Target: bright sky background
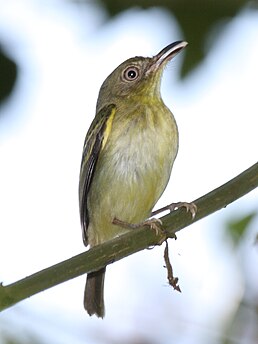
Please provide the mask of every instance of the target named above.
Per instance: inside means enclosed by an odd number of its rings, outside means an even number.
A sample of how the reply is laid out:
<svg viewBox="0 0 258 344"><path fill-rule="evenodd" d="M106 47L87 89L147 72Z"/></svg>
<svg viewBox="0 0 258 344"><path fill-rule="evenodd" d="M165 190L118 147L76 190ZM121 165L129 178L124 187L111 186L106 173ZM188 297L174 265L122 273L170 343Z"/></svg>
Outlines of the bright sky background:
<svg viewBox="0 0 258 344"><path fill-rule="evenodd" d="M7 284L84 251L80 229L77 192L80 161L85 133L93 118L99 87L108 74L123 60L136 55L151 56L173 41L183 39L179 26L164 10L156 9L145 11L137 9L121 14L112 21L105 21L107 14L97 5L78 5L69 1L11 0L0 0L0 41L6 51L19 63L19 78L13 95L0 110L0 156L1 160L0 181L0 280ZM207 337L217 342L217 329L235 306L235 301L243 294L243 282L233 250L222 244L222 225L233 217L241 217L252 210L257 210L258 191L256 190L224 210L180 232L177 241L170 243L173 266L183 292L179 294L167 287L166 272L163 268L163 247L139 253L108 267L105 290L106 316L104 321L87 317L82 304L85 275L30 298L0 314L0 335L11 327L22 336L29 331L47 342L56 343L121 343L122 339L132 340L148 338L153 342L172 343L174 334L178 344L207 344ZM180 134L180 148L169 185L158 205L164 205L173 201L191 201L227 181L257 161L258 137L257 133L258 47L258 13L245 10L219 32L205 61L183 82L178 79L179 68L182 61L182 53L166 69L162 85L163 98L176 117ZM257 267L258 252L253 243L258 223L256 219L246 243L249 257ZM194 49L190 41L187 49ZM223 295L223 301L217 295Z"/></svg>

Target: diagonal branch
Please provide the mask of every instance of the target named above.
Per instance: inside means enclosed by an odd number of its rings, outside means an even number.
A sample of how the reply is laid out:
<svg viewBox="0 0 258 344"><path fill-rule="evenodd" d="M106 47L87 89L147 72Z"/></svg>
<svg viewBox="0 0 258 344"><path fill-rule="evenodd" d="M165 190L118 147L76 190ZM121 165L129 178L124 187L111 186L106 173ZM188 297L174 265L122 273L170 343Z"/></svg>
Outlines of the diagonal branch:
<svg viewBox="0 0 258 344"><path fill-rule="evenodd" d="M38 272L16 282L6 286L0 285L0 310L5 309L20 301L63 282L89 272L97 270L108 264L112 263L150 246L158 244L163 238L163 233L157 234L148 228L144 227L138 230L133 231L95 247L87 251L55 265ZM258 162L233 179L216 189L193 202L199 207L194 221L182 208L161 218L163 224L162 226L167 232L169 237L174 237L175 233L195 222L225 207L254 189L258 186Z"/></svg>

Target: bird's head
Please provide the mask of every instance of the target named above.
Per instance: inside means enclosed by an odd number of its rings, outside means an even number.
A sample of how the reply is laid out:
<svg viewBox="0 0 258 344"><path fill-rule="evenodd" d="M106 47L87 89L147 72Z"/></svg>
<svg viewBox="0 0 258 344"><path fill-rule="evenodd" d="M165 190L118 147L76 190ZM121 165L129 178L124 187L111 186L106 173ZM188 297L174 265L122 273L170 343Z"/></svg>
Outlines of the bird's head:
<svg viewBox="0 0 258 344"><path fill-rule="evenodd" d="M99 94L97 105L97 111L103 106L111 103L115 103L121 99L131 99L132 97L137 98L148 99L152 97L156 97L160 98L160 84L162 75L165 65L177 55L181 50L187 46L187 42L183 41L178 41L169 45L160 51L158 54L151 58L147 57L136 57L128 59L118 66L106 79L102 85Z"/></svg>

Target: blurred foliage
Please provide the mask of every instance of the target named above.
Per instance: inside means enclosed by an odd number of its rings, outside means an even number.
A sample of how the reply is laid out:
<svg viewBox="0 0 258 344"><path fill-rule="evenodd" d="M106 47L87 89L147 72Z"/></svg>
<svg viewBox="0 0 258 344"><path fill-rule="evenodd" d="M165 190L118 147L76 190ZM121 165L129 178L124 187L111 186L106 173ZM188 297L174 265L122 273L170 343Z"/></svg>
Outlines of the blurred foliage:
<svg viewBox="0 0 258 344"><path fill-rule="evenodd" d="M146 9L153 7L161 7L168 11L177 19L183 33L183 37L178 37L178 39L185 39L191 44L191 48L186 50L185 57L181 71L181 76L184 77L200 63L208 52L209 45L206 45L212 33L215 39L214 29L216 28L216 32L220 32L224 24L237 15L241 9L247 6L258 9L258 0L229 0L225 1L205 0L173 0L175 1L163 0L158 1L150 0L139 0L135 1L131 0L99 0L101 4L105 7L110 16L110 20L114 16L125 10L136 7ZM0 105L12 92L17 76L17 63L13 61L0 49ZM88 3L90 0L69 0L75 3Z"/></svg>
<svg viewBox="0 0 258 344"><path fill-rule="evenodd" d="M248 255L253 251L250 245L250 240L245 241L250 235L250 231L251 224L253 224L258 213L256 210L238 218L235 216L225 224L225 232L227 236L234 245L233 256L236 262L237 267L242 280L242 292L240 292L239 297L235 299L235 308L232 308L232 312L228 312L228 318L225 322L224 332L220 339L222 339L221 343L224 344L247 343L258 343L258 299L257 278L253 277L257 275L257 271L256 262L249 258L255 255ZM255 246L255 233L251 232L254 235L253 242Z"/></svg>
<svg viewBox="0 0 258 344"><path fill-rule="evenodd" d="M0 47L0 106L4 100L9 96L15 84L17 76L17 65Z"/></svg>
<svg viewBox="0 0 258 344"><path fill-rule="evenodd" d="M239 219L233 219L229 222L227 224L227 231L226 231L234 245L237 246L246 233L249 228L249 226L252 221L257 214L256 212L251 212L251 213ZM255 239L254 237L254 241L255 243Z"/></svg>
<svg viewBox="0 0 258 344"><path fill-rule="evenodd" d="M246 294L241 301L240 299L239 305L232 317L229 321L225 330L223 338L222 344L250 343L250 344L254 343L258 343L258 308L257 299L253 298L251 301Z"/></svg>
<svg viewBox="0 0 258 344"><path fill-rule="evenodd" d="M162 7L169 12L177 19L183 34L183 37L178 38L185 39L191 44L190 48L185 51L185 58L180 75L185 76L202 61L209 48L206 44L211 35L215 28L217 32L220 32L223 25L238 14L240 10L247 6L258 9L258 1L244 0L229 0L225 1L205 0L173 0L175 1L165 0L156 1L154 0L136 0L138 1L126 0L121 1L117 0L102 0L111 17L118 14L123 11L133 7L139 7L145 9L152 7ZM213 33L214 38L217 36Z"/></svg>
<svg viewBox="0 0 258 344"><path fill-rule="evenodd" d="M11 333L1 333L0 331L0 343L3 344L42 344L43 342L39 340L38 335L33 335L30 333L28 333L28 330L25 330L26 334L23 333L22 339L18 334L13 331L12 335ZM10 323L10 328L12 328L11 324Z"/></svg>

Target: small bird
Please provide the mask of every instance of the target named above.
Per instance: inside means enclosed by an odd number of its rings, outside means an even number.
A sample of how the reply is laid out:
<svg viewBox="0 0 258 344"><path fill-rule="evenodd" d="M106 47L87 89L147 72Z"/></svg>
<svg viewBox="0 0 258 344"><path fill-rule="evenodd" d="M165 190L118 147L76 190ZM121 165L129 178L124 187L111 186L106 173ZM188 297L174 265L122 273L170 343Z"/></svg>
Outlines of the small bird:
<svg viewBox="0 0 258 344"><path fill-rule="evenodd" d="M147 220L152 214L152 209L162 194L169 180L172 167L178 151L178 129L173 115L161 98L160 87L163 71L167 63L178 53L187 46L187 42L177 41L167 46L153 57L136 57L128 59L117 67L106 79L100 89L96 107L96 115L87 133L84 144L81 165L79 187L79 197L80 215L84 244L93 247L125 233L130 230L130 223L134 228L139 224L151 224ZM103 318L105 313L103 292L104 292L105 267L98 271L88 273L87 278L84 297L84 306L89 315L94 315ZM184 206L193 213L193 209L186 203L178 203L172 208Z"/></svg>

